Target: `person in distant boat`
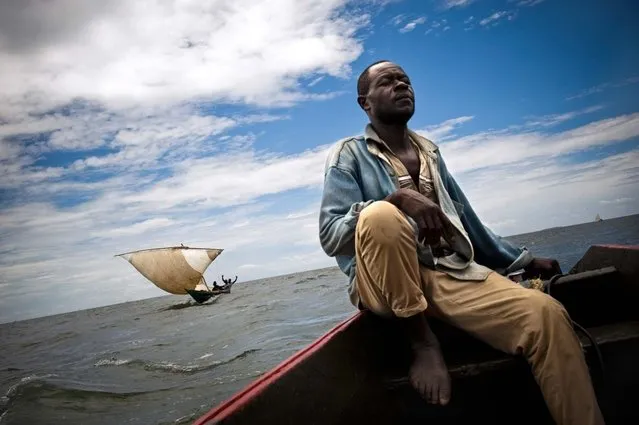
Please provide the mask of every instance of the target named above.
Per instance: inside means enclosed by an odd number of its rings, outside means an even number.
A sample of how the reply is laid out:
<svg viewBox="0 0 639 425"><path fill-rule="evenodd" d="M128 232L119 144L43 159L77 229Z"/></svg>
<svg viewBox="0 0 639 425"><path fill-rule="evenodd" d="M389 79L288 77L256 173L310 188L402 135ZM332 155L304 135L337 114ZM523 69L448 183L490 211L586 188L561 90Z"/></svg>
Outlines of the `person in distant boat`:
<svg viewBox="0 0 639 425"><path fill-rule="evenodd" d="M217 281L213 281L213 290L223 290L225 287L225 285L221 286L217 284Z"/></svg>
<svg viewBox="0 0 639 425"><path fill-rule="evenodd" d="M328 256L335 257L340 268L349 278L349 296L353 305L381 316L397 318L410 340L414 356L409 372L410 382L428 403L446 405L451 399L451 382L438 340L429 325L427 317L436 317L466 331L495 348L511 354L522 354L530 365L554 420L563 425L599 425L604 423L581 347L567 312L560 303L541 291L523 288L505 276L523 268L527 276L540 276L545 279L561 272L557 260L534 257L528 250L514 246L494 233L482 223L460 187L448 170L438 146L426 138L410 130L407 125L414 113L415 97L410 79L400 66L389 61L379 61L363 70L357 82L358 104L370 120L362 136L345 138L334 145L327 158L319 221L319 234L322 248ZM487 188L484 197L496 196Z"/></svg>
<svg viewBox="0 0 639 425"><path fill-rule="evenodd" d="M222 279L225 284L225 287L231 285L233 285L237 280L237 276L235 276L235 280L231 281L231 278L225 279L223 275L222 274Z"/></svg>

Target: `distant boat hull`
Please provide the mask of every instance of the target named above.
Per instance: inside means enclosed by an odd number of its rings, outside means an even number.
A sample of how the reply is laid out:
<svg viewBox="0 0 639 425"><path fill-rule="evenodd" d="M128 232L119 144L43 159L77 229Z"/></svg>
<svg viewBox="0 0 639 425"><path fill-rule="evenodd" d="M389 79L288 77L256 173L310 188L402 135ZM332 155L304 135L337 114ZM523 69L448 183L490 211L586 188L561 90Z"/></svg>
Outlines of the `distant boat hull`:
<svg viewBox="0 0 639 425"><path fill-rule="evenodd" d="M510 356L495 350L455 328L434 320L432 325L440 340L453 382L452 403L444 408L427 405L409 385L406 376L410 360L409 347L392 321L383 320L367 312L358 312L215 408L195 421L193 425L314 424L331 425L353 424L413 424L446 425L476 423L531 425L553 424L540 392L525 361L521 357ZM605 387L592 341L580 333L595 386L608 425L639 423L639 367L636 362L639 352L639 247L609 246L593 246L564 279L551 286L551 295L562 302L574 320L589 331L603 354L605 369Z"/></svg>
<svg viewBox="0 0 639 425"><path fill-rule="evenodd" d="M211 291L203 290L187 290L187 293L198 303L203 303L207 301L211 298L218 295L224 294L228 294L232 291L230 287L222 290L209 290Z"/></svg>

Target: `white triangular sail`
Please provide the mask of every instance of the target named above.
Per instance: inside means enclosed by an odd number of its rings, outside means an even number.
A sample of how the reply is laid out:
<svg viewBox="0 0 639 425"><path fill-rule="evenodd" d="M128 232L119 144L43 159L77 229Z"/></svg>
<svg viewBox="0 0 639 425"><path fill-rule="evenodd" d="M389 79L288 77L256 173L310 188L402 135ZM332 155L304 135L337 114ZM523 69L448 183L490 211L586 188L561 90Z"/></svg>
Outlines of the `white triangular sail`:
<svg viewBox="0 0 639 425"><path fill-rule="evenodd" d="M182 246L174 247L147 249L115 255L125 259L144 276L158 287L172 294L187 294L186 290L192 290L199 284L204 282L203 275L208 266L222 253L223 249L209 248L193 248Z"/></svg>

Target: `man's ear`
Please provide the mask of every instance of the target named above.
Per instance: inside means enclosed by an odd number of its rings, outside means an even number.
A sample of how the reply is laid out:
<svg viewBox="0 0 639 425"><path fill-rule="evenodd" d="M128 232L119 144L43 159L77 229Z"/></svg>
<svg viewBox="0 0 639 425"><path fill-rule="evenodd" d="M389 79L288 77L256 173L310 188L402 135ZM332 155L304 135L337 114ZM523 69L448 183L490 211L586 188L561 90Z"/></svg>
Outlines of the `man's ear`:
<svg viewBox="0 0 639 425"><path fill-rule="evenodd" d="M362 95L360 95L357 97L357 101L359 105L364 111L368 111L370 108L370 106L367 101L367 97Z"/></svg>

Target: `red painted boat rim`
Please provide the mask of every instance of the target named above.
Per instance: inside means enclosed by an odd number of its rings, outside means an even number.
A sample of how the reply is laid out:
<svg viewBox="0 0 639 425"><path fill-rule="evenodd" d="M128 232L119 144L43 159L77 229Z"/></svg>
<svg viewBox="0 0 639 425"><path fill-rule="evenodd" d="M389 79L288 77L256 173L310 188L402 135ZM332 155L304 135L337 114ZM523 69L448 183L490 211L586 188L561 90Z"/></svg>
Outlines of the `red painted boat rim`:
<svg viewBox="0 0 639 425"><path fill-rule="evenodd" d="M363 312L360 311L337 325L319 338L306 347L302 349L254 381L220 405L212 409L194 422L193 425L204 425L214 420L219 421L238 411L253 398L262 393L265 389L276 381L283 375L294 368L303 361L308 358L325 345L338 334L342 332L362 316Z"/></svg>
<svg viewBox="0 0 639 425"><path fill-rule="evenodd" d="M639 250L639 245L629 245L609 244L599 244L597 245L592 245L592 247L600 247L612 249L616 249L635 250Z"/></svg>

